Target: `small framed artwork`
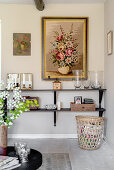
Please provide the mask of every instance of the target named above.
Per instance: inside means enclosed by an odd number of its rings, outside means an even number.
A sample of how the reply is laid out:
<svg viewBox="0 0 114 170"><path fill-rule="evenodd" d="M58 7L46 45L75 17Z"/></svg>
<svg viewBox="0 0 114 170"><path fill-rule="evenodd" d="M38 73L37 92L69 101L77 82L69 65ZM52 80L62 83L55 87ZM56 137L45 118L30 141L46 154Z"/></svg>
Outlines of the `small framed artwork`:
<svg viewBox="0 0 114 170"><path fill-rule="evenodd" d="M7 81L8 89L12 89L16 87L19 87L20 89L20 74L18 73L8 73L7 76ZM10 87L9 88L9 86L10 86Z"/></svg>
<svg viewBox="0 0 114 170"><path fill-rule="evenodd" d="M110 30L107 34L107 54L110 55L112 54L113 50L113 32L111 31Z"/></svg>
<svg viewBox="0 0 114 170"><path fill-rule="evenodd" d="M53 89L56 90L60 90L61 88L61 82L57 80L53 82Z"/></svg>
<svg viewBox="0 0 114 170"><path fill-rule="evenodd" d="M24 90L29 90L33 88L33 78L32 73L23 73L19 74L21 75L21 89Z"/></svg>
<svg viewBox="0 0 114 170"><path fill-rule="evenodd" d="M13 33L13 55L16 56L30 56L31 54L31 34L29 33Z"/></svg>
<svg viewBox="0 0 114 170"><path fill-rule="evenodd" d="M75 96L74 99L74 103L77 104L82 104L82 96Z"/></svg>

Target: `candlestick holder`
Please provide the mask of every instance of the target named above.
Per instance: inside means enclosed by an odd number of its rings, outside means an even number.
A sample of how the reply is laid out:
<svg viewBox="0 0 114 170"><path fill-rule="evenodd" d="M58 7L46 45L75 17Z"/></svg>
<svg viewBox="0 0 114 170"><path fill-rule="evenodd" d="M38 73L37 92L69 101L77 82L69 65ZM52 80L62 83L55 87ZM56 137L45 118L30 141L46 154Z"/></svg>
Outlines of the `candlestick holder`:
<svg viewBox="0 0 114 170"><path fill-rule="evenodd" d="M33 84L32 77L32 73L21 73L21 89L23 90L27 89L25 90L29 90L32 89Z"/></svg>
<svg viewBox="0 0 114 170"><path fill-rule="evenodd" d="M23 89L25 89L26 88L24 83L23 85Z"/></svg>
<svg viewBox="0 0 114 170"><path fill-rule="evenodd" d="M14 90L12 89L18 87L20 88L20 74L18 73L8 73L7 76L7 81L8 89ZM10 86L10 87L9 88L9 86Z"/></svg>
<svg viewBox="0 0 114 170"><path fill-rule="evenodd" d="M29 86L30 90L32 87L30 83Z"/></svg>

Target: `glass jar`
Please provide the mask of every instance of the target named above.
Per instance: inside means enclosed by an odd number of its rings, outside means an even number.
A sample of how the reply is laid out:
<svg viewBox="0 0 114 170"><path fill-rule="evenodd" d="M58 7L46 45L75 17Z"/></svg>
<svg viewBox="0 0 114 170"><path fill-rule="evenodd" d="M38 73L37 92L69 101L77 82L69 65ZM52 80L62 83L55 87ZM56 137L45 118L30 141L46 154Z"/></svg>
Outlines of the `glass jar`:
<svg viewBox="0 0 114 170"><path fill-rule="evenodd" d="M96 89L103 88L103 71L91 71L90 73L91 87L91 88Z"/></svg>
<svg viewBox="0 0 114 170"><path fill-rule="evenodd" d="M76 89L78 89L82 87L82 75L83 71L81 70L73 70L73 74L75 75L75 84L74 85Z"/></svg>
<svg viewBox="0 0 114 170"><path fill-rule="evenodd" d="M88 72L88 76L87 80L83 80L83 85L84 89L89 89L90 87L90 72Z"/></svg>

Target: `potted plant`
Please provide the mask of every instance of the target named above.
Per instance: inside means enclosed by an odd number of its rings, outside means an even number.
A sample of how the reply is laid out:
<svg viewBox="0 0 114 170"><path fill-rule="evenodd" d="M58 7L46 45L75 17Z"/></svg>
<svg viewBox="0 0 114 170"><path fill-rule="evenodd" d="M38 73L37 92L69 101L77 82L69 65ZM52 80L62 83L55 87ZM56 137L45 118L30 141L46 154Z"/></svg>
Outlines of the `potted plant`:
<svg viewBox="0 0 114 170"><path fill-rule="evenodd" d="M7 147L7 128L11 127L13 125L13 121L19 117L24 111L29 111L29 101L26 101L26 103L21 95L21 90L17 87L12 90L13 91L9 90L12 89L13 83L9 82L6 88L6 89L0 91L0 155L6 155ZM3 86L3 84L1 81L0 86Z"/></svg>

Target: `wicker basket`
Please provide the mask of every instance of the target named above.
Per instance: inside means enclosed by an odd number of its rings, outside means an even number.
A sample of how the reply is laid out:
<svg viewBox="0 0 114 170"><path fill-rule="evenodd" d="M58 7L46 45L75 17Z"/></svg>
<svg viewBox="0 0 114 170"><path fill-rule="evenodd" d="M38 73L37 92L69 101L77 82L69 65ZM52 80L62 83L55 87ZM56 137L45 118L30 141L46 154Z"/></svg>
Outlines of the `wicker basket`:
<svg viewBox="0 0 114 170"><path fill-rule="evenodd" d="M101 144L103 139L104 129L104 119L103 117L87 116L76 116L77 124L78 140L80 147L80 148L90 150L94 150L99 148Z"/></svg>

